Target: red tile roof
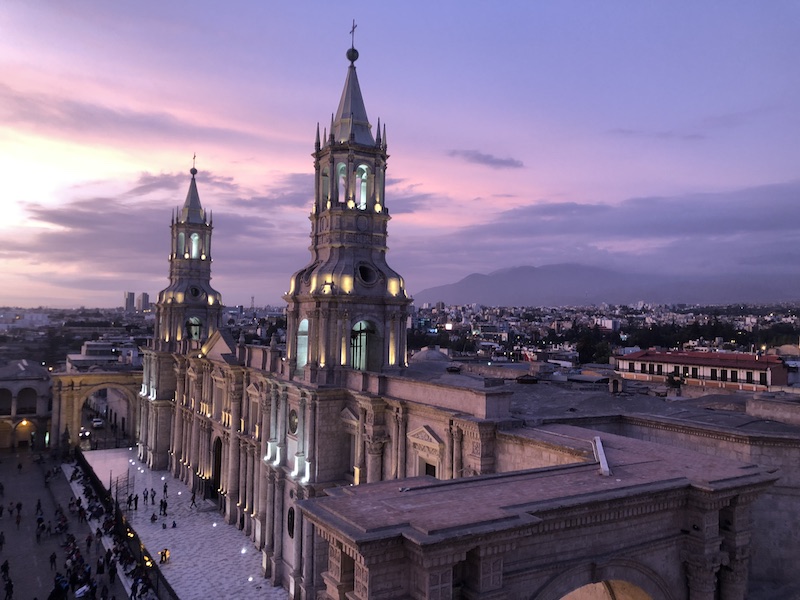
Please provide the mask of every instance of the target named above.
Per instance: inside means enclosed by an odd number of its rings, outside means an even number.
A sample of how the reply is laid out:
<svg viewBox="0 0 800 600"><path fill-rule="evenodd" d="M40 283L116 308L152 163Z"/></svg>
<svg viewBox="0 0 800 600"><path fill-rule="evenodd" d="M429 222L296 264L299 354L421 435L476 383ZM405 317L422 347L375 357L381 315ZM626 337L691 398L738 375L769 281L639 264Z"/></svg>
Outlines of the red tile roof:
<svg viewBox="0 0 800 600"><path fill-rule="evenodd" d="M657 362L680 365L699 366L761 370L782 365L784 361L777 355L761 355L746 353L724 352L694 352L645 350L622 356L620 360L631 360L639 362Z"/></svg>

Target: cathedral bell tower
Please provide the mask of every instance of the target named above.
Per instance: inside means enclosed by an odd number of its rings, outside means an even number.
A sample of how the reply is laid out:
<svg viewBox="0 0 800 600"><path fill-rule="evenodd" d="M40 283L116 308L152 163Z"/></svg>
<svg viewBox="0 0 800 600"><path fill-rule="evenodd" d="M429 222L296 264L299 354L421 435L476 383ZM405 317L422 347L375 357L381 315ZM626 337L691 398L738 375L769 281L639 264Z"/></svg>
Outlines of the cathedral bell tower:
<svg viewBox="0 0 800 600"><path fill-rule="evenodd" d="M169 286L159 293L156 309L156 321L154 335L154 348L160 351L184 353L197 347L218 329L222 307L220 294L211 287L211 236L213 227L200 203L195 177L197 170L193 167L190 172L192 176L184 205L173 217L171 225L171 249L169 257Z"/></svg>
<svg viewBox="0 0 800 600"><path fill-rule="evenodd" d="M350 63L338 108L321 140L318 125L314 152L315 196L310 216L311 226L311 262L292 276L289 292L284 297L288 304L287 355L294 377L320 383L335 383L335 372L343 367L367 371L386 371L406 366L406 322L411 298L407 295L403 279L386 263L388 211L385 198L385 175L387 160L385 127L382 136L379 121L375 137L368 119L356 72L357 50L351 46L346 55Z"/></svg>
<svg viewBox="0 0 800 600"><path fill-rule="evenodd" d="M171 248L169 256L169 286L159 293L156 308L156 319L152 345L143 351L143 379L140 393L138 447L139 458L156 470L167 469L169 461L169 447L173 407L177 385L176 367L183 365L180 356L200 351L203 343L218 329L222 310L221 295L211 287L211 243L212 223L201 206L195 179L197 171L193 166L190 172L192 176L184 205L173 215L171 225Z"/></svg>

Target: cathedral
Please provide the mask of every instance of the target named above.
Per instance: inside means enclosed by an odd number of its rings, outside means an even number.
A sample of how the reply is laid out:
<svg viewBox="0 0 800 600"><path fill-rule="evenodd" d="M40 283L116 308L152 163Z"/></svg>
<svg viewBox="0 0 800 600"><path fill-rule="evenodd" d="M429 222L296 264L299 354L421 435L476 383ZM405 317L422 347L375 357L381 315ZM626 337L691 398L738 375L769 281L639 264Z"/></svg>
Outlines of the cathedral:
<svg viewBox="0 0 800 600"><path fill-rule="evenodd" d="M213 221L201 203L194 167L184 205L172 215L168 286L158 294L154 340L144 353L143 378L138 400L139 459L182 480L200 496L213 500L229 524L242 530L261 553L264 576L297 599L469 598L735 600L746 598L749 572L795 560L786 549L751 561L751 544L765 546L779 526L761 518L762 532L755 532L759 501L783 502L771 489L778 476L771 470L745 462L755 442L725 431L727 454L707 449L708 433L673 420L605 414L602 418L562 418L529 414L526 392L474 370L454 373L444 355L429 349L407 359L406 326L412 301L402 277L387 264L387 233L392 199L386 197L387 132L369 122L356 71L357 51L350 47L343 93L331 122L315 139L309 263L292 274L288 293L286 344L248 345L221 325L222 296L211 285Z"/></svg>

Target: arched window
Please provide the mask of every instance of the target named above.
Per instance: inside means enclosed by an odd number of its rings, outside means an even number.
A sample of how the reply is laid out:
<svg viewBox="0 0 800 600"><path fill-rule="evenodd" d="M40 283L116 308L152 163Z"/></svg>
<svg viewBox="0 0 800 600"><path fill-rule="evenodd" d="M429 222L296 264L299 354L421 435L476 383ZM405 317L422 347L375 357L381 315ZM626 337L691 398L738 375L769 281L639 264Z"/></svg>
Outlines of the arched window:
<svg viewBox="0 0 800 600"><path fill-rule="evenodd" d="M186 325L186 338L193 340L200 340L202 325L201 320L197 317L192 317L187 320Z"/></svg>
<svg viewBox="0 0 800 600"><path fill-rule="evenodd" d="M347 169L345 163L339 163L337 167L337 178L338 194L337 198L338 202L345 202L347 199L346 195L347 189Z"/></svg>
<svg viewBox="0 0 800 600"><path fill-rule="evenodd" d="M176 253L178 257L183 257L185 252L185 235L183 232L179 232L177 239L177 244Z"/></svg>
<svg viewBox="0 0 800 600"><path fill-rule="evenodd" d="M308 341L309 325L307 319L303 319L298 326L297 337L297 368L302 368L307 364L308 358Z"/></svg>
<svg viewBox="0 0 800 600"><path fill-rule="evenodd" d="M368 191L368 180L369 170L366 165L359 165L356 171L355 186L355 197L358 208L362 210L366 209L367 205Z"/></svg>
<svg viewBox="0 0 800 600"><path fill-rule="evenodd" d="M360 370L374 370L379 369L379 365L375 365L375 357L371 355L374 354L379 345L375 343L376 332L374 326L366 321L359 321L353 328L351 332L351 364L352 368Z"/></svg>
<svg viewBox="0 0 800 600"><path fill-rule="evenodd" d="M200 236L196 233L191 234L191 258L196 259L200 257Z"/></svg>
<svg viewBox="0 0 800 600"><path fill-rule="evenodd" d="M321 179L321 194L322 204L321 209L326 209L326 201L330 201L330 177L329 170L327 167L322 170Z"/></svg>

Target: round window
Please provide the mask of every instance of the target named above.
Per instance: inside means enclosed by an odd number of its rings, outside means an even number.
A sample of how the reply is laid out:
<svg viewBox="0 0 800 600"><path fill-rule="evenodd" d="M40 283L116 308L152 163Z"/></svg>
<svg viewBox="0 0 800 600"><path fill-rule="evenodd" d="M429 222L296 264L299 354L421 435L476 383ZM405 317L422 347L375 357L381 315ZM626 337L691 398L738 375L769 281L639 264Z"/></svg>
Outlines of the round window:
<svg viewBox="0 0 800 600"><path fill-rule="evenodd" d="M199 297L201 292L199 288L195 286L191 286L189 290L191 296L195 298Z"/></svg>
<svg viewBox="0 0 800 600"><path fill-rule="evenodd" d="M298 425L298 415L296 411L292 409L289 414L288 419L288 423L289 433L294 435L297 431Z"/></svg>
<svg viewBox="0 0 800 600"><path fill-rule="evenodd" d="M375 270L371 267L365 264L363 264L358 267L358 271L360 279L366 284L370 284L374 283L377 279L377 274Z"/></svg>

